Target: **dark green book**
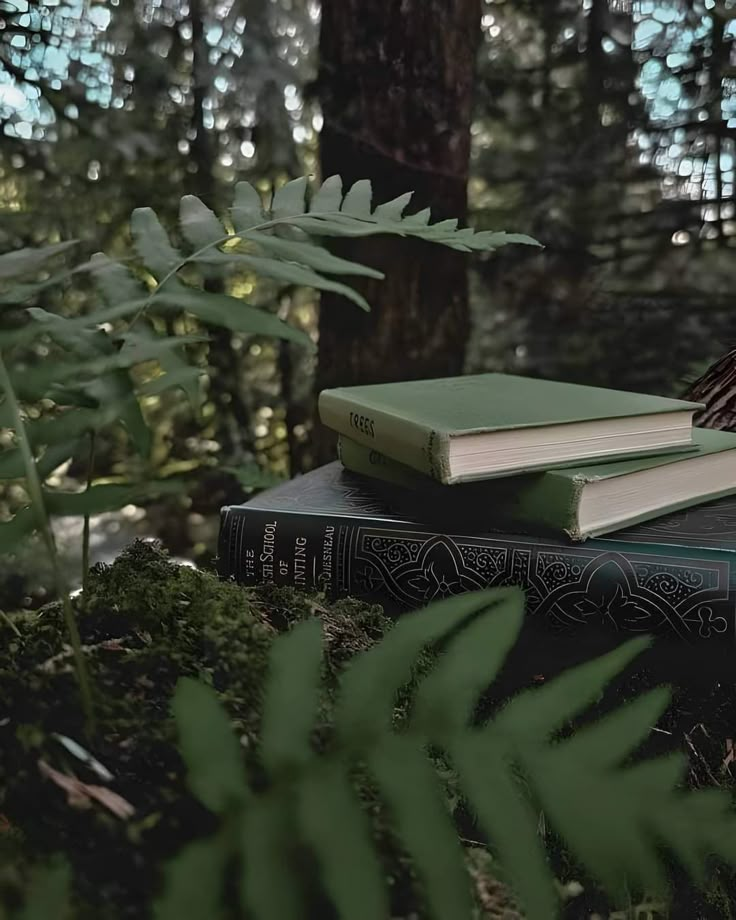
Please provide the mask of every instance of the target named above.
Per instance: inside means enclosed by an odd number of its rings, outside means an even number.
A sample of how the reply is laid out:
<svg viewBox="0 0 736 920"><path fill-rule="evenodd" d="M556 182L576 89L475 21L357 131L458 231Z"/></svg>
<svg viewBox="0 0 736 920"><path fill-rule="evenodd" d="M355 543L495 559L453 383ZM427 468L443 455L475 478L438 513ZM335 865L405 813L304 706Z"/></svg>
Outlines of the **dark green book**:
<svg viewBox="0 0 736 920"><path fill-rule="evenodd" d="M736 640L736 498L726 498L670 515L602 539L578 543L558 537L474 528L466 521L438 511L429 500L412 501L412 493L351 473L335 462L260 494L247 503L222 509L218 564L220 573L249 585L272 583L324 591L333 597L350 595L381 603L388 611L415 609L437 598L494 585L520 584L526 591L528 614L563 631L600 626L631 633L656 633L691 641Z"/></svg>
<svg viewBox="0 0 736 920"><path fill-rule="evenodd" d="M691 445L691 418L701 405L674 399L501 374L480 375L341 388L322 391L319 398L319 415L324 425L443 483L448 484L579 463L655 454Z"/></svg>
<svg viewBox="0 0 736 920"><path fill-rule="evenodd" d="M577 541L603 534L674 511L736 492L736 433L701 429L693 429L693 450L687 452L560 469L487 481L448 486L442 485L407 466L341 435L338 442L339 458L348 470L419 492L427 500L455 511L463 509L478 520L504 521L512 526L561 532Z"/></svg>

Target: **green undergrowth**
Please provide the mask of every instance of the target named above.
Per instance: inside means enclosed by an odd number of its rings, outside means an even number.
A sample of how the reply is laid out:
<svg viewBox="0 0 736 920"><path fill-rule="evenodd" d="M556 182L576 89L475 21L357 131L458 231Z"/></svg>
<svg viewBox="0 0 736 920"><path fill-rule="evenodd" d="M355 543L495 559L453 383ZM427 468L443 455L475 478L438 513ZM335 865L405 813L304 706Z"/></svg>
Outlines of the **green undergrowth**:
<svg viewBox="0 0 736 920"><path fill-rule="evenodd" d="M87 738L60 605L50 604L39 611L0 615L0 920L17 919L20 906L34 886L33 869L61 855L73 878L73 920L146 920L161 889L164 866L191 841L215 836L219 821L189 792L171 710L175 686L181 677L194 677L214 688L236 731L253 787L258 788L260 766L256 755L269 654L275 638L308 619L320 618L324 643L322 684L327 690L312 738L316 748L330 741L334 693L343 670L353 657L377 644L393 626L380 607L351 600L331 602L320 596L274 587L246 589L206 572L172 563L155 545L138 541L113 564L91 570L87 591L73 599L82 641L93 680L98 726L95 737ZM720 684L711 671L697 688L691 680L693 650L687 651L688 668L673 683L673 703L649 738L650 756L678 748L689 753L688 786L732 787L734 684ZM540 818L540 828L554 873L560 880L560 908L565 920L590 920L595 916L612 920L731 920L735 886L732 871L723 867L699 895L686 879L675 878L675 897L669 904L635 897L627 909L613 911ZM432 758L461 838L477 907L473 920L521 920L507 889L498 879L493 859L447 765L436 756ZM368 778L357 774L352 778L365 807L390 892L393 920L423 920L426 916L410 861L397 843L379 797ZM674 674L672 660L660 664L644 655L642 667L611 689L614 703L629 700ZM65 776L111 791L136 811L123 819L105 803L62 787ZM545 678L533 656L554 656L550 645L523 644L519 671ZM68 745L68 738L84 746L113 777L103 778ZM399 697L395 717L401 724L416 686L409 684ZM415 679L433 663L428 653L417 660ZM62 919L52 911L33 920ZM503 702L497 698L487 702L492 710ZM331 920L329 910L314 920Z"/></svg>
<svg viewBox="0 0 736 920"><path fill-rule="evenodd" d="M308 618L321 618L325 643L324 680L328 691L336 687L338 675L352 656L374 644L392 626L379 607L350 600L334 602L282 588L245 589L204 572L171 563L154 545L138 541L112 565L92 569L86 594L74 599L82 640L93 679L99 724L96 737L87 739L59 604L49 604L39 612L14 614L0 620L0 907L12 910L30 884L28 868L62 853L74 877L74 919L145 918L161 883L162 865L188 841L214 832L216 819L188 792L170 708L176 682L182 676L196 677L215 688L240 737L246 763L258 771L254 756L268 652L275 637ZM135 808L133 816L124 821L103 805L71 795L45 774L44 765L93 785L101 783L98 775L65 747L59 735L81 743L115 778L107 786ZM362 790L393 888L397 916L413 916L411 869L395 846L368 782ZM506 891L487 870L489 857L478 848L467 853L477 888L478 918L516 917L505 909ZM329 691L315 735L329 731Z"/></svg>

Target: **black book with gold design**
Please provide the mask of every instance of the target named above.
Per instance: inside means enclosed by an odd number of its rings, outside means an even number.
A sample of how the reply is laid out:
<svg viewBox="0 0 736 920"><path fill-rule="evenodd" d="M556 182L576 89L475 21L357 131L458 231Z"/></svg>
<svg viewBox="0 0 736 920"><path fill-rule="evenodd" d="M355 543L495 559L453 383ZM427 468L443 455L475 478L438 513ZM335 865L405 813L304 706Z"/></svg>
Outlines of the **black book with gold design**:
<svg viewBox="0 0 736 920"><path fill-rule="evenodd" d="M426 499L347 471L338 463L332 463L261 494L245 504L223 508L218 553L220 574L249 585L271 583L324 591L333 597L350 595L378 602L392 612L418 608L439 597L495 585L519 584L527 591L529 613L561 629L605 624L623 632L664 634L687 640L735 640L736 589L736 498L726 498L581 544L551 535L509 534L485 507L477 520L436 511Z"/></svg>

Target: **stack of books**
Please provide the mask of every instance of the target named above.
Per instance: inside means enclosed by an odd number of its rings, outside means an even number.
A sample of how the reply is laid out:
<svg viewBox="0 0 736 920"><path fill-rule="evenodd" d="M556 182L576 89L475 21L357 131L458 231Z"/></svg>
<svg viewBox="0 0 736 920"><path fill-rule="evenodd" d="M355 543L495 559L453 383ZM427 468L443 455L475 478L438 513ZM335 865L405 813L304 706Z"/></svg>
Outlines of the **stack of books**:
<svg viewBox="0 0 736 920"><path fill-rule="evenodd" d="M220 573L250 585L271 582L376 600L392 611L418 607L440 597L497 584L518 584L526 588L529 610L562 627L603 621L627 631L666 632L690 639L735 638L736 514L736 496L736 434L692 427L699 404L653 396L497 374L324 390L319 399L320 420L339 434L339 460L238 505L223 508L218 556Z"/></svg>

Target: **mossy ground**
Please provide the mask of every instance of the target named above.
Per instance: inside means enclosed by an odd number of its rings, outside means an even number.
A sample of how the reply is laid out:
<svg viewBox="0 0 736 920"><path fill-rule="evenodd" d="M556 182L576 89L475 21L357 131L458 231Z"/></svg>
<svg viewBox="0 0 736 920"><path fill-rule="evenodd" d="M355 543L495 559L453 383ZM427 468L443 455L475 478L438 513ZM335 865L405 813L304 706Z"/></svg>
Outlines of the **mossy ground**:
<svg viewBox="0 0 736 920"><path fill-rule="evenodd" d="M247 589L220 580L212 574L172 563L155 546L137 541L111 566L92 569L86 593L74 602L94 686L98 728L93 738L87 739L59 604L0 619L0 920L5 920L3 909L16 907L28 885L28 868L61 853L74 872L74 920L145 920L161 883L163 865L188 841L215 832L216 819L188 793L170 707L178 678L193 676L214 686L241 739L245 764L254 764L263 688L271 645L276 636L305 619L319 616L325 637L323 727L327 730L332 695L342 670L352 657L380 640L392 624L379 607L350 600L329 602L322 597L274 587ZM725 741L733 737L736 708L735 682L718 682L712 656L699 664L692 649L679 649L657 659L654 649L637 672L627 676L610 692L615 705L674 675L674 702L653 740L656 747L685 749L690 756L690 784L732 786L731 765ZM115 777L109 787L135 807L135 815L124 821L100 805L71 798L42 772L39 762L93 784L100 779L64 747L58 735L82 742ZM505 888L494 879L493 862L471 818L460 805L454 812L467 845L467 863L476 888L478 920L518 920ZM391 888L395 920L424 917L409 863L396 848L383 813L365 783L361 786ZM543 669L542 655L559 670L604 649L594 646L552 645L527 636L517 646L508 681L496 681L496 690L504 697L521 674L523 683ZM701 897L686 883L679 899L660 915L670 920L729 920L735 899L732 873L724 871ZM604 918L606 900L586 884L586 896L569 899L564 911L565 920L588 920L596 910ZM562 879L579 878L562 848L553 847L552 861ZM446 773L448 800L453 799L452 776ZM723 665L728 672L732 653L725 649Z"/></svg>
<svg viewBox="0 0 736 920"><path fill-rule="evenodd" d="M0 905L13 906L27 882L27 867L60 853L71 864L75 885L75 920L145 918L161 882L161 867L189 840L215 831L215 819L190 795L186 787L170 706L176 683L183 676L197 677L215 687L241 737L246 763L255 746L268 653L275 636L308 617L320 617L324 629L326 709L342 668L352 656L374 644L392 625L378 607L349 600L331 603L321 597L273 587L248 589L219 580L213 574L174 564L152 545L136 541L112 566L93 568L85 594L74 599L80 630L93 679L98 726L94 737L87 740L59 604L48 605L39 612L17 614L0 623L0 889ZM88 783L100 783L95 774L64 748L58 734L81 742L115 776L110 788L136 807L134 816L125 822L100 806L73 800L40 772L39 761ZM408 866L391 845L390 835L379 819L376 826L402 917L416 910ZM481 917L502 917L503 895L489 903L489 891L501 892L473 854Z"/></svg>

